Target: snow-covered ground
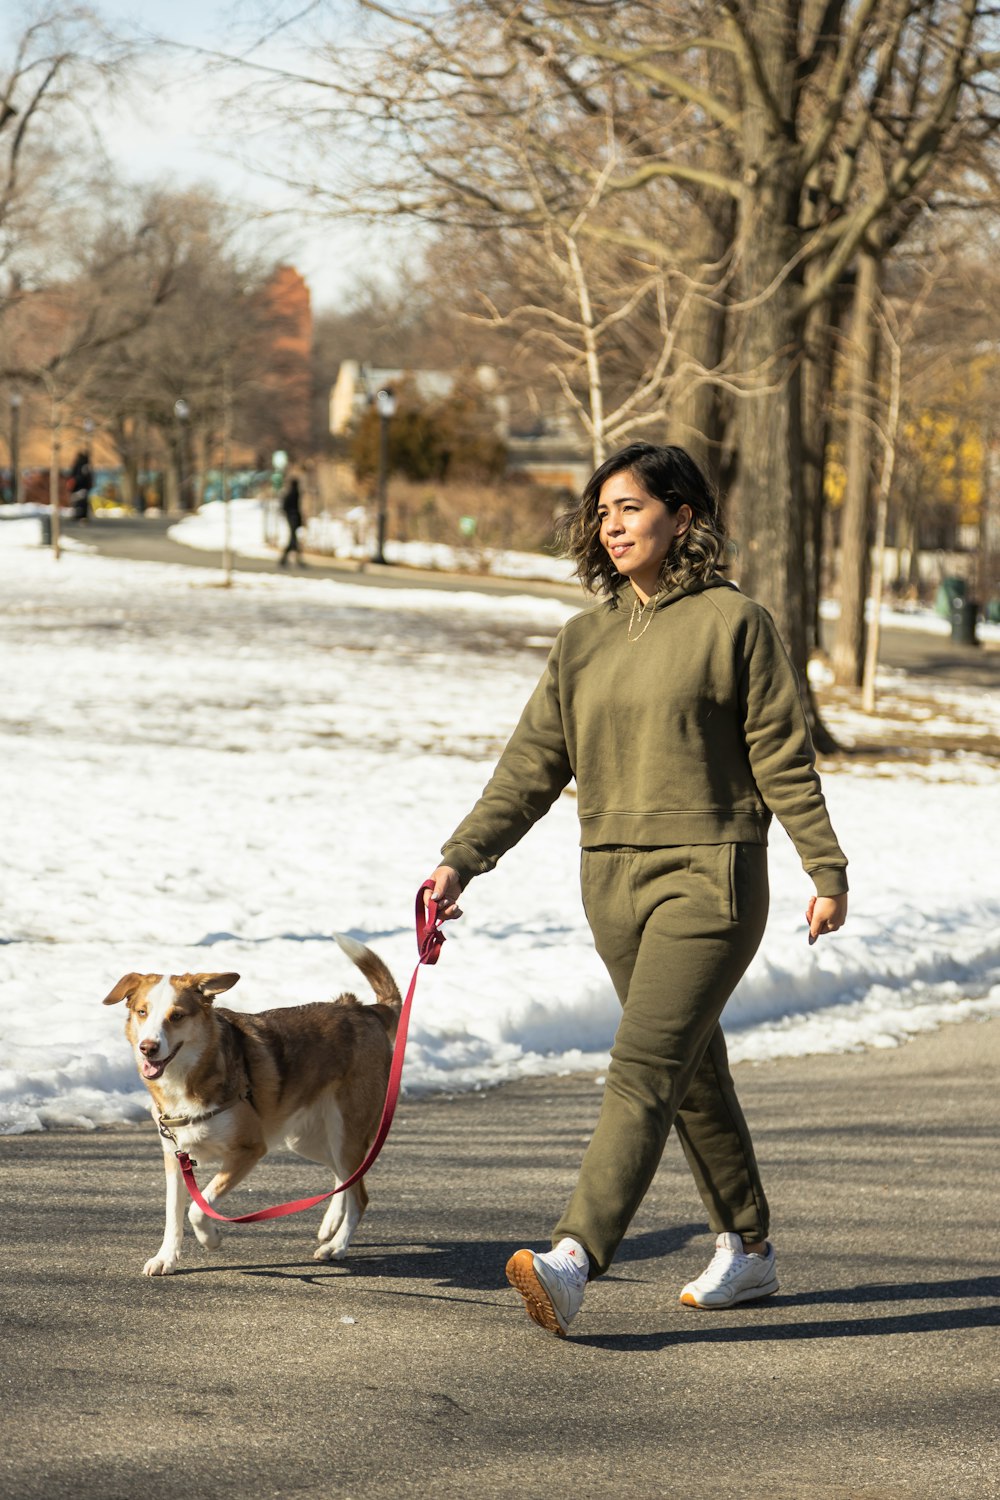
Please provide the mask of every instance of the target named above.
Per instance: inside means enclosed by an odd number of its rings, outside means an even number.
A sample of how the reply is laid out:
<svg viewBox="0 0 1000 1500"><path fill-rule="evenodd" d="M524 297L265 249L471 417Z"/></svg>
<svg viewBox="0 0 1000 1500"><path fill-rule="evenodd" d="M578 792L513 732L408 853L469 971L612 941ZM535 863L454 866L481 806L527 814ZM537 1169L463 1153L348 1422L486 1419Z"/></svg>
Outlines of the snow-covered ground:
<svg viewBox="0 0 1000 1500"><path fill-rule="evenodd" d="M228 591L204 571L111 561L74 548L57 564L39 544L37 519L0 523L0 646L5 671L0 713L2 864L0 868L0 1132L139 1118L147 1101L122 1035L122 1012L99 1002L126 971L238 970L244 977L225 1003L256 1010L366 987L331 936L344 930L376 947L405 986L415 961L412 915L415 888L436 862L439 845L478 794L571 606L537 598L375 588L279 575L242 574ZM751 1059L886 1044L944 1021L1000 1010L1000 900L993 877L1000 807L995 758L948 748L828 770L824 779L835 825L851 859L852 911L846 930L809 948L802 913L810 887L784 834L772 835L772 917L763 947L727 1011L732 1056ZM479 1087L523 1074L603 1068L618 1006L591 944L578 899L575 804L568 794L495 872L471 885L439 964L420 976L405 1075L408 1089ZM936 695L921 684L909 716L916 745L926 722L940 732L958 718L1000 734L997 697L963 688ZM884 704L898 690L884 678Z"/></svg>
<svg viewBox="0 0 1000 1500"><path fill-rule="evenodd" d="M214 502L173 524L168 533L173 540L198 550L217 551L227 542L235 554L253 558L276 558L276 546L284 547L289 532L277 501L243 499L229 502L228 518L224 502ZM502 577L573 583L573 567L565 559L468 545L461 547L425 542L401 542L390 538L385 541L384 556L390 564L441 571L464 571ZM325 515L310 517L300 536L302 547L342 559L369 559L376 547L373 512L358 506L341 517Z"/></svg>
<svg viewBox="0 0 1000 1500"><path fill-rule="evenodd" d="M196 550L220 551L226 541L235 554L250 558L276 559L276 548L284 546L288 533L278 502L244 498L230 502L228 516L223 502L205 504L197 514L186 516L170 528L169 537ZM564 558L475 547L422 542L400 542L389 538L383 549L388 562L413 568L486 574L498 577L574 583L573 566ZM342 559L367 559L373 554L375 539L373 512L359 506L342 516L311 516L301 535L302 546ZM945 636L951 634L951 622L925 606L884 604L881 614L883 624ZM979 620L976 631L981 641L1000 641L1000 625ZM838 618L840 605L829 599L821 607L825 618Z"/></svg>

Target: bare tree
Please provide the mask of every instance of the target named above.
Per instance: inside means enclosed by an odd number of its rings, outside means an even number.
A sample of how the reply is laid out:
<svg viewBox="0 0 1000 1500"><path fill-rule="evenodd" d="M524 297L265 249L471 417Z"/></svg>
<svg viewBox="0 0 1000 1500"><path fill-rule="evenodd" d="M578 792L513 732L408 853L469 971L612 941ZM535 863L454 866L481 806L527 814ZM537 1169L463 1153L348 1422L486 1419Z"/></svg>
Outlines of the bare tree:
<svg viewBox="0 0 1000 1500"><path fill-rule="evenodd" d="M885 290L899 328L902 351L902 381L895 481L889 516L897 547L897 586L905 590L919 583L916 568L921 529L935 523L942 536L954 533L960 520L980 523L982 544L989 540L989 525L982 525L991 499L996 451L995 389L1000 357L1000 286L995 261L995 237L991 221L969 216L923 242L917 254L896 265ZM997 588L998 579L989 576L987 547L980 545L977 577L969 578L983 600Z"/></svg>
<svg viewBox="0 0 1000 1500"><path fill-rule="evenodd" d="M169 300L90 362L84 386L87 404L118 451L124 470L127 501L135 497L139 471L161 452L168 457L168 505L192 508L197 501L196 474L205 470L221 443L227 423L236 439L269 449L281 445L290 425L308 423L309 363L300 361L292 373L283 358L284 315L268 301L267 286L274 269L271 263L241 246L245 215L207 190L173 191L154 189L141 196L138 207L142 237L158 264L169 267Z"/></svg>
<svg viewBox="0 0 1000 1500"><path fill-rule="evenodd" d="M76 232L71 252L67 249L60 278L38 287L21 286L5 310L6 358L0 374L7 384L44 393L51 435L50 486L55 556L59 555L58 479L60 460L60 435L67 417L77 415L92 393L94 372L103 366L111 350L119 350L140 329L146 326L172 290L174 266L170 257L151 239L149 222L137 221L123 234L120 219L96 217L86 235Z"/></svg>
<svg viewBox="0 0 1000 1500"><path fill-rule="evenodd" d="M697 210L677 192L667 196L651 167L666 158L642 117L649 91L599 62L587 69L565 65L529 32L512 31L500 5L473 3L430 21L408 14L402 39L386 44L383 32L366 65L313 39L328 76L329 101L314 100L305 129L319 147L335 141L337 180L320 176L308 186L313 209L420 221L444 238L456 237L487 285L481 288L491 328L511 332L517 355L547 347L549 357L532 368L575 409L594 451L653 421L663 428L673 409L675 434L721 446L711 371L725 369L719 310L732 217ZM342 170L346 130L365 169L347 179ZM252 94L256 112L268 96L267 69L256 71ZM299 103L291 103L286 117L297 129L303 115ZM274 78L270 90L282 110L282 80ZM373 186L372 138L381 143ZM693 121L680 122L687 137L698 133ZM387 21L389 12L368 6L369 14ZM315 92L322 84L315 76L301 83ZM326 8L311 8L311 25Z"/></svg>
<svg viewBox="0 0 1000 1500"><path fill-rule="evenodd" d="M64 256L72 253L72 239L65 234L68 216L84 211L93 190L95 159L101 151L86 105L119 77L129 51L89 6L55 3L30 12L13 38L9 55L0 59L0 333L5 309L17 301L22 288L38 287L48 276L61 276L65 270Z"/></svg>
<svg viewBox="0 0 1000 1500"><path fill-rule="evenodd" d="M831 339L843 283L877 236L891 250L924 212L931 169L966 131L982 128L993 106L985 99L1000 53L983 48L993 19L988 0L778 0L763 6L741 0L660 7L634 0L469 0L430 15L362 0L373 27L369 56L341 58L316 35L327 7L310 6L309 24L318 64L312 77L297 79L289 116L328 136L337 159L339 189L321 175L307 179L315 203L454 228L542 237L553 217L564 229L604 178L600 202L616 210L592 215L579 232L645 257L658 273L716 262L728 271L697 305L706 317L694 351L675 340L672 368L693 351L697 369L719 370L721 347L735 380L734 441L738 456L740 582L770 605L805 684L805 663L815 635L817 538L823 456L816 448L805 464L804 426L819 427L829 384ZM530 119L533 180L543 183L543 214L512 144ZM369 186L344 180L345 145L362 154ZM602 126L613 118L618 159L609 175ZM554 275L550 284L565 298L567 281ZM289 80L272 80L279 95Z"/></svg>

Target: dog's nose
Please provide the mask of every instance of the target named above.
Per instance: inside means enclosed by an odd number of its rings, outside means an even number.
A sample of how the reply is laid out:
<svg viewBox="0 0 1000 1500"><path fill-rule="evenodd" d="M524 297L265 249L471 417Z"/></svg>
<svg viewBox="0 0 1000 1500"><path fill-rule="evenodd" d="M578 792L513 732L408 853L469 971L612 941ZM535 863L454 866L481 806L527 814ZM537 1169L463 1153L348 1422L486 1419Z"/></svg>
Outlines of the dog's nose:
<svg viewBox="0 0 1000 1500"><path fill-rule="evenodd" d="M150 1056L158 1051L159 1045L159 1041L146 1039L139 1043L139 1050L145 1056Z"/></svg>

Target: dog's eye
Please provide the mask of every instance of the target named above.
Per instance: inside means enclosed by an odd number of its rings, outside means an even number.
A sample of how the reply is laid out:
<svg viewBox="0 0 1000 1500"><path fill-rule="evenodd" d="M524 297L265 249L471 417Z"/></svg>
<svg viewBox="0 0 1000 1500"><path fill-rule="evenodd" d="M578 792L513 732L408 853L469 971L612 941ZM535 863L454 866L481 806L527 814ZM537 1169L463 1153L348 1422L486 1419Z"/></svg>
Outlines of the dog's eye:
<svg viewBox="0 0 1000 1500"><path fill-rule="evenodd" d="M176 1024L184 1019L184 1012L180 1011L170 1011L167 1016L166 1019L168 1023Z"/></svg>
<svg viewBox="0 0 1000 1500"><path fill-rule="evenodd" d="M135 1012L136 1016L141 1019L143 1019L147 1016L147 1012L146 1008L142 1007L138 1007Z"/></svg>

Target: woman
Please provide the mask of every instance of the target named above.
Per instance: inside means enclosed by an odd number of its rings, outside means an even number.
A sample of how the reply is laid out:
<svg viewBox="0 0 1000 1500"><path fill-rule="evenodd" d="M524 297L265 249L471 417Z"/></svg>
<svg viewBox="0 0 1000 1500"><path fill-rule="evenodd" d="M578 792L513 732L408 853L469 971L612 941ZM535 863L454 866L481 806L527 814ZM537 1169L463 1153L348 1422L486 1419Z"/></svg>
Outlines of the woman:
<svg viewBox="0 0 1000 1500"><path fill-rule="evenodd" d="M748 1130L736 1096L718 1019L759 945L768 911L766 836L772 812L782 822L816 888L806 910L810 942L843 926L847 909L846 863L827 816L795 674L768 613L719 574L724 541L714 494L685 450L635 442L600 465L565 524L565 539L583 585L604 595L604 603L571 619L557 637L547 667L479 801L444 846L432 890L444 918L458 917L458 898L470 879L494 867L575 777L581 830L583 899L588 920L622 1006L597 1127L586 1150L575 1190L545 1253L519 1250L506 1269L535 1323L563 1337L580 1308L587 1280L605 1272L657 1169L668 1132L674 1123L718 1241L708 1269L680 1293L687 1306L724 1307L778 1290L767 1206Z"/></svg>

